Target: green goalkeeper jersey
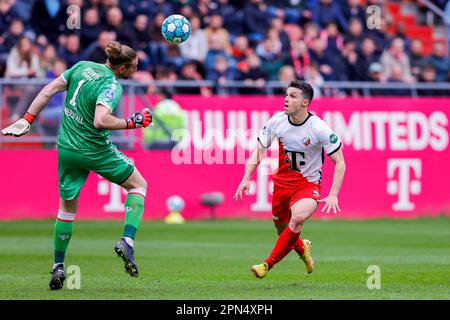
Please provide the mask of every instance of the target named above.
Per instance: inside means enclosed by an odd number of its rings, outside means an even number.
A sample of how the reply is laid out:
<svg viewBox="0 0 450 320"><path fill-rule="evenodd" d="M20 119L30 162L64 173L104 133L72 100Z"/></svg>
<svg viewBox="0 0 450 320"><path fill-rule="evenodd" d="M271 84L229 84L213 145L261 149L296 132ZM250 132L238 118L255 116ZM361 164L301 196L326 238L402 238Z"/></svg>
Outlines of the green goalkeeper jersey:
<svg viewBox="0 0 450 320"><path fill-rule="evenodd" d="M67 84L67 95L65 100L61 125L58 137L58 146L65 148L77 150L92 150L108 146L110 143L110 134L108 130L94 128L94 120L96 105L99 104L103 105L114 111L119 101L122 94L122 88L112 70L105 65L87 61L80 61L71 68L63 73L62 77Z"/></svg>

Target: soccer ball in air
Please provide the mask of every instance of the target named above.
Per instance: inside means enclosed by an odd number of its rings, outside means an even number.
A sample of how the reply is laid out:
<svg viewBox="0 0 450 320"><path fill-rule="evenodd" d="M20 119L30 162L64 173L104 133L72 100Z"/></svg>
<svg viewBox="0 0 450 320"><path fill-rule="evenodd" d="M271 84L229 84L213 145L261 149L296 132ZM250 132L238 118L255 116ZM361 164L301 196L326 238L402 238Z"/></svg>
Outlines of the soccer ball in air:
<svg viewBox="0 0 450 320"><path fill-rule="evenodd" d="M191 27L189 22L184 16L175 14L170 16L165 19L162 25L161 30L164 37L168 42L172 43L177 44L181 43L185 41L189 38L191 31Z"/></svg>

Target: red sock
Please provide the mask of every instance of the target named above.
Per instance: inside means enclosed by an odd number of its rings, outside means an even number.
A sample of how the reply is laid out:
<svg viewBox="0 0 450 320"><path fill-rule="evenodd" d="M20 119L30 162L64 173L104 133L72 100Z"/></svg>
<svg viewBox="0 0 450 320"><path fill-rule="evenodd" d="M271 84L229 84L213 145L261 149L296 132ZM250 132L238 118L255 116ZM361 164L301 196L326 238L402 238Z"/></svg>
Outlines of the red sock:
<svg viewBox="0 0 450 320"><path fill-rule="evenodd" d="M283 259L293 248L296 242L299 238L300 233L296 233L292 231L288 226L285 229L278 238L276 243L270 255L264 260L268 265L270 269L277 263Z"/></svg>
<svg viewBox="0 0 450 320"><path fill-rule="evenodd" d="M298 238L298 239L294 246L294 250L300 255L303 255L304 253L304 247L302 239Z"/></svg>

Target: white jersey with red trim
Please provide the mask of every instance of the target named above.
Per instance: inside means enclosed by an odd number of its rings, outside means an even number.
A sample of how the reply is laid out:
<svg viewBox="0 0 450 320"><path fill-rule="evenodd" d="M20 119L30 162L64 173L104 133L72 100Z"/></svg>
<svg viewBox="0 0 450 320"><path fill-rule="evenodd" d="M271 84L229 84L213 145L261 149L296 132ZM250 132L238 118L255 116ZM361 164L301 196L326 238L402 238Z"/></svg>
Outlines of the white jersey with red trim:
<svg viewBox="0 0 450 320"><path fill-rule="evenodd" d="M272 177L275 185L286 187L297 187L306 182L310 182L320 184L322 175L321 170L324 159L324 151L330 156L341 148L341 142L339 138L324 121L312 113L308 113L308 117L300 124L294 124L288 115L281 112L271 117L258 136L258 140L261 145L266 148L270 147L273 140L277 137L279 144L279 167Z"/></svg>

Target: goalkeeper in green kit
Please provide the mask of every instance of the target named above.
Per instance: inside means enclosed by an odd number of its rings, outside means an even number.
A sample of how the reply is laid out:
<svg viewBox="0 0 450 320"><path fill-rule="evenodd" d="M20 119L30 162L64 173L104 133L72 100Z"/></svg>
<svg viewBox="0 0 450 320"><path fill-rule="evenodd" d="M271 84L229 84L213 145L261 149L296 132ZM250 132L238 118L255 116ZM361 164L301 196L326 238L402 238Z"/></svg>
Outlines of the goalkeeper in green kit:
<svg viewBox="0 0 450 320"><path fill-rule="evenodd" d="M73 223L78 207L78 197L90 171L95 172L108 180L121 186L128 191L125 203L125 225L123 235L113 250L124 260L126 272L135 277L139 275L134 256L134 239L142 218L147 187L147 183L131 161L111 143L109 131L147 127L152 123L152 116L149 109L145 109L123 120L112 115L122 94L122 88L117 80L129 78L136 70L138 62L137 53L129 47L116 42L110 42L105 50L107 57L106 65L87 61L79 62L43 88L34 100L23 118L2 130L3 135L21 136L27 133L35 119L56 93L67 90L67 95L64 105L62 122L58 138L58 177L60 201L54 232L54 262L49 285L52 290L61 289L65 280L64 263L65 253L72 235Z"/></svg>

